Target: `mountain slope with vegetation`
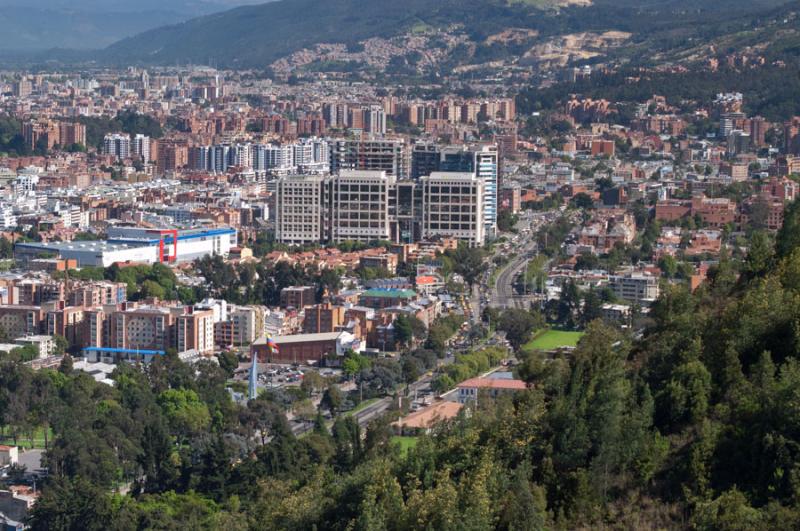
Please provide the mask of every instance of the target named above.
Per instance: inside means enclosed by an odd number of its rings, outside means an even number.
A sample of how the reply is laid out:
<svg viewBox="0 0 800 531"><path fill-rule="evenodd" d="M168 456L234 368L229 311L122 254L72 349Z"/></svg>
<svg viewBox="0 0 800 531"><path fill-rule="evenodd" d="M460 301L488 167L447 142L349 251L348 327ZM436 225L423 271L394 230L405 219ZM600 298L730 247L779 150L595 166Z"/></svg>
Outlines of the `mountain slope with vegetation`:
<svg viewBox="0 0 800 531"><path fill-rule="evenodd" d="M107 62L125 64L142 62L156 64L197 63L231 67L263 67L296 51L322 43L342 43L356 49L362 40L374 37L388 38L414 31L460 26L476 45L484 44L487 38L510 28L534 30L540 39L577 32L617 30L634 34L633 42L665 47L685 44L687 38L708 37L725 32L727 24L783 4L785 0L728 1L724 9L709 1L668 0L663 2L645 2L596 0L590 4L551 1L481 0L408 0L404 2L385 0L283 0L269 4L242 7L149 31L114 44L101 53L100 57Z"/></svg>

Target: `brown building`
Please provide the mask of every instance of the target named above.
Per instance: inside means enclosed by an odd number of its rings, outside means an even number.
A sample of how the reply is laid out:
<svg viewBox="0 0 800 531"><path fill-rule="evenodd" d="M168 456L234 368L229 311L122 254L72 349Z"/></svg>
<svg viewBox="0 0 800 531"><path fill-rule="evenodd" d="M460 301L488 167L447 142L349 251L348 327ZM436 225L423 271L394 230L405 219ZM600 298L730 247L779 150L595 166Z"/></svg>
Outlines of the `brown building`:
<svg viewBox="0 0 800 531"><path fill-rule="evenodd" d="M754 146L758 147L762 147L766 145L766 133L772 125L767 120L762 117L758 116L750 119L750 130L751 140Z"/></svg>
<svg viewBox="0 0 800 531"><path fill-rule="evenodd" d="M305 307L305 316L303 326L303 330L306 334L329 333L334 332L339 327L343 325L345 321L345 308L341 306L334 306L329 303Z"/></svg>
<svg viewBox="0 0 800 531"><path fill-rule="evenodd" d="M362 267L377 268L381 268L386 270L392 275L396 274L398 263L398 256L395 254L383 253L385 254L373 255L365 255L360 258L360 264Z"/></svg>
<svg viewBox="0 0 800 531"><path fill-rule="evenodd" d="M592 156L604 156L613 157L615 153L615 142L612 140L595 140L591 142L591 152Z"/></svg>
<svg viewBox="0 0 800 531"><path fill-rule="evenodd" d="M176 345L178 352L184 352L190 350L195 350L202 354L213 353L215 343L214 326L214 314L213 310L195 310L190 308L188 313L177 317L175 324Z"/></svg>
<svg viewBox="0 0 800 531"><path fill-rule="evenodd" d="M691 204L692 206L691 215L699 215L703 222L708 225L715 228L720 228L735 221L736 217L736 203L727 198L717 198L693 197Z"/></svg>
<svg viewBox="0 0 800 531"><path fill-rule="evenodd" d="M512 214L518 213L521 209L521 188L517 186L515 187L510 187L502 188L499 193L499 200L500 208L510 210Z"/></svg>
<svg viewBox="0 0 800 531"><path fill-rule="evenodd" d="M22 124L22 135L26 145L31 151L40 146L49 150L61 143L60 138L60 130L58 124L48 121L39 122L37 121L29 121Z"/></svg>
<svg viewBox="0 0 800 531"><path fill-rule="evenodd" d="M156 144L157 154L156 160L157 162L157 169L160 174L172 171L176 171L187 166L189 159L189 151L187 146L183 144L175 142L168 142L160 141Z"/></svg>
<svg viewBox="0 0 800 531"><path fill-rule="evenodd" d="M146 350L165 350L173 345L173 329L176 316L166 308L152 307L143 307L113 312L109 320L109 346L114 348Z"/></svg>
<svg viewBox="0 0 800 531"><path fill-rule="evenodd" d="M84 307L72 306L65 306L63 300L55 303L56 308L47 312L45 316L45 332L49 335L57 334L65 337L70 345L84 346L87 333L86 309Z"/></svg>
<svg viewBox="0 0 800 531"><path fill-rule="evenodd" d="M43 322L43 312L41 308L37 306L15 305L2 305L0 308L0 325L9 337L13 338L37 334L41 331Z"/></svg>
<svg viewBox="0 0 800 531"><path fill-rule="evenodd" d="M316 288L312 286L293 286L291 287L283 288L280 295L281 307L288 308L302 309L315 303Z"/></svg>
<svg viewBox="0 0 800 531"><path fill-rule="evenodd" d="M271 348L267 346L265 337L255 341L251 346L251 354L256 355L261 363L292 363L305 364L310 362L319 363L330 356L336 356L343 332L334 332L332 333L302 334L272 337L278 347L278 352L273 352Z"/></svg>
<svg viewBox="0 0 800 531"><path fill-rule="evenodd" d="M59 125L60 145L63 147L68 147L74 144L80 144L86 147L86 126L79 123L73 123L63 122Z"/></svg>
<svg viewBox="0 0 800 531"><path fill-rule="evenodd" d="M691 208L686 201L676 200L663 200L657 202L655 209L655 219L659 221L675 221L681 219L690 214Z"/></svg>

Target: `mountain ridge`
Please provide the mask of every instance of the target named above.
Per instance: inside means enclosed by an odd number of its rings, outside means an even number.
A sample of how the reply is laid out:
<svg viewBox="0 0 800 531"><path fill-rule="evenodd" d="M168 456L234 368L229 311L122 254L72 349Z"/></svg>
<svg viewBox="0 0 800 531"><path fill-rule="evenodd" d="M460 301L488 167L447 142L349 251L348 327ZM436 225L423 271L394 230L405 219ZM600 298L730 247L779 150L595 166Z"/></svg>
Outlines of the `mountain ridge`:
<svg viewBox="0 0 800 531"><path fill-rule="evenodd" d="M401 4L387 0L282 0L267 4L244 6L144 32L120 41L99 52L97 59L108 64L161 64L192 63L234 68L263 68L298 51L310 49L320 44L343 44L355 50L369 38L389 38L433 28L458 28L468 35L473 47L485 45L487 37L510 28L536 31L539 40L529 39L528 45L543 43L553 37L582 32L624 31L631 34L630 49L645 59L654 49L659 51L683 47L694 38L711 39L743 25L763 12L771 11L789 3L785 0L730 0L723 11L711 0L665 0L657 2L640 2L632 0L593 0L590 4L566 5L556 0L407 0ZM520 53L522 49L518 46L504 53Z"/></svg>

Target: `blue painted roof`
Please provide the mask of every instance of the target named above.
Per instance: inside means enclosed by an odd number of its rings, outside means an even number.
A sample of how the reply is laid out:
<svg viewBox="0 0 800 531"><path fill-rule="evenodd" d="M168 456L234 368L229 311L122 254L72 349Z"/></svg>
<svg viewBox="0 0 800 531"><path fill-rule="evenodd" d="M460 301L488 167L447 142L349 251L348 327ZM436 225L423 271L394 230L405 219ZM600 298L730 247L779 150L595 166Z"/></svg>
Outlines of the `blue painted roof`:
<svg viewBox="0 0 800 531"><path fill-rule="evenodd" d="M178 240L180 241L214 236L235 234L237 230L230 228L226 228L224 229L212 229L195 232L188 234L178 235ZM108 240L110 242L133 243L146 244L148 243L152 245L157 244L160 240L159 238L146 240L147 239L123 238L116 238ZM174 242L171 234L165 234L163 238L165 244Z"/></svg>

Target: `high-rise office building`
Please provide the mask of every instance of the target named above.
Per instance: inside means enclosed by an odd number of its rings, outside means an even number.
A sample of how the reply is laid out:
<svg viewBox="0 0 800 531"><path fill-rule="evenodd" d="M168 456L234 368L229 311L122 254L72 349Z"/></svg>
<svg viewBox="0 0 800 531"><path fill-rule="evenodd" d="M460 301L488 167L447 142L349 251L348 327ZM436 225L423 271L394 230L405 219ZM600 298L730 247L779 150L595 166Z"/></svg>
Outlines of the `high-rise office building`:
<svg viewBox="0 0 800 531"><path fill-rule="evenodd" d="M209 153L209 157L208 170L213 172L222 173L226 172L230 164L230 154L231 146L226 144L218 145L213 146Z"/></svg>
<svg viewBox="0 0 800 531"><path fill-rule="evenodd" d="M253 167L253 156L252 158L253 150L251 144L247 143L248 144L236 144L231 146L230 155L230 164L237 167L249 169Z"/></svg>
<svg viewBox="0 0 800 531"><path fill-rule="evenodd" d="M332 238L334 243L349 241L366 242L391 239L389 212L389 188L395 184L395 178L381 171L344 170L332 180L331 202Z"/></svg>
<svg viewBox="0 0 800 531"><path fill-rule="evenodd" d="M201 171L208 171L209 167L210 153L213 148L212 146L194 146L189 151L189 166L192 170Z"/></svg>
<svg viewBox="0 0 800 531"><path fill-rule="evenodd" d="M426 239L438 237L454 237L467 242L472 246L482 246L485 240L484 217L484 197L485 181L473 173L436 172L422 178L420 182L422 189L422 237Z"/></svg>
<svg viewBox="0 0 800 531"><path fill-rule="evenodd" d="M447 146L443 147L428 143L420 143L415 145L412 154L412 178L417 179L435 172L473 173L484 181L485 187L483 194L484 202L484 226L488 237L496 232L498 208L499 172L499 158L497 145L492 144L479 146Z"/></svg>
<svg viewBox="0 0 800 531"><path fill-rule="evenodd" d="M294 161L294 151L291 145L260 144L253 146L253 168L257 171L270 171L280 174L287 174L294 173L295 166Z"/></svg>
<svg viewBox="0 0 800 531"><path fill-rule="evenodd" d="M411 161L411 171L410 175L413 180L417 180L424 176L430 175L432 172L439 171L440 167L441 149L439 145L431 142L418 142L413 147Z"/></svg>
<svg viewBox="0 0 800 531"><path fill-rule="evenodd" d="M285 244L334 243L350 240L364 242L379 240L408 243L434 237L454 237L473 245L481 245L485 240L484 191L486 182L473 172L435 172L417 182L409 180L399 181L383 172L350 170L331 177L313 176L285 176L276 182L276 239Z"/></svg>
<svg viewBox="0 0 800 531"><path fill-rule="evenodd" d="M483 181L485 186L483 194L484 196L484 225L487 236L492 236L496 233L497 227L498 205L498 192L500 184L499 179L499 160L497 146L493 145L480 147L480 150L475 152L475 170L477 177Z"/></svg>
<svg viewBox="0 0 800 531"><path fill-rule="evenodd" d="M297 245L325 242L329 237L329 184L330 178L319 176L304 176L285 176L277 181L276 198L276 239L283 243Z"/></svg>
<svg viewBox="0 0 800 531"><path fill-rule="evenodd" d="M335 173L344 170L366 170L385 171L387 175L400 179L407 178L409 173L410 157L410 150L404 139L367 139L363 140L339 140L332 144L331 171Z"/></svg>

